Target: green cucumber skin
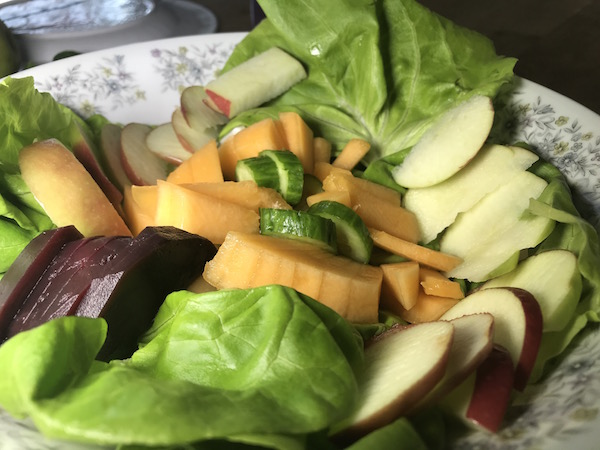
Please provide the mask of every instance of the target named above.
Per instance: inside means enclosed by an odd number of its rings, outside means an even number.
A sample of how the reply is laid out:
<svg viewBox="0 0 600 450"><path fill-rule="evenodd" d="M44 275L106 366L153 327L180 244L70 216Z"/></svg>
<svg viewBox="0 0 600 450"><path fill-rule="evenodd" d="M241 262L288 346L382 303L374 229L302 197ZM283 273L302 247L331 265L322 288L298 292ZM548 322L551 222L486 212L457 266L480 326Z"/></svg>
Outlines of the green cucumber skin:
<svg viewBox="0 0 600 450"><path fill-rule="evenodd" d="M335 224L331 220L315 215L310 214L304 211L275 209L276 208L262 208L259 210L260 216L260 233L264 235L298 240L311 243L327 250L333 253L337 253L337 232Z"/></svg>
<svg viewBox="0 0 600 450"><path fill-rule="evenodd" d="M335 224L338 243L338 249L339 253L361 263L366 264L370 261L373 247L373 242L369 232L365 224L355 211L348 207L340 203L333 201L321 201L311 206L307 211L310 214L318 215L331 220Z"/></svg>
<svg viewBox="0 0 600 450"><path fill-rule="evenodd" d="M271 159L277 167L279 174L279 192L288 203L293 206L299 203L302 197L304 182L304 173L302 164L295 154L288 150L263 150L258 157L266 157Z"/></svg>
<svg viewBox="0 0 600 450"><path fill-rule="evenodd" d="M235 173L237 181L245 181L247 180L254 181L258 186L271 188L277 190L279 189L279 172L277 166L273 160L258 156L260 157L255 157L239 160L236 165Z"/></svg>

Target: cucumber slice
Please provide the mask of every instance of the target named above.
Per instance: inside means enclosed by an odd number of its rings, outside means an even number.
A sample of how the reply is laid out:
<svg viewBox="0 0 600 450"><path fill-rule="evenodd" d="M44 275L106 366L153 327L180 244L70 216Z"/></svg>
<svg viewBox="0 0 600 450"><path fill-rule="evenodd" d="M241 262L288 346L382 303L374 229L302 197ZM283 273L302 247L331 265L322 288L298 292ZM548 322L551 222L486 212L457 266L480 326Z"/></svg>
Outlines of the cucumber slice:
<svg viewBox="0 0 600 450"><path fill-rule="evenodd" d="M295 154L288 150L263 150L258 157L266 157L271 159L277 167L279 178L279 186L277 190L290 205L295 205L299 203L302 197L304 181L304 173L301 161Z"/></svg>
<svg viewBox="0 0 600 450"><path fill-rule="evenodd" d="M260 208L260 233L266 235L284 238L300 240L311 243L334 253L337 253L337 247L336 226L331 220L315 215L310 214L304 211L288 210L269 208Z"/></svg>
<svg viewBox="0 0 600 450"><path fill-rule="evenodd" d="M272 159L258 156L237 161L235 172L236 180L239 181L254 181L258 186L271 188L277 190L279 189L279 172L276 164Z"/></svg>
<svg viewBox="0 0 600 450"><path fill-rule="evenodd" d="M307 211L310 214L317 215L331 220L335 223L338 243L338 249L339 253L356 261L366 264L370 260L373 247L373 242L369 232L366 226L360 217L353 209L335 201L322 201L312 205Z"/></svg>

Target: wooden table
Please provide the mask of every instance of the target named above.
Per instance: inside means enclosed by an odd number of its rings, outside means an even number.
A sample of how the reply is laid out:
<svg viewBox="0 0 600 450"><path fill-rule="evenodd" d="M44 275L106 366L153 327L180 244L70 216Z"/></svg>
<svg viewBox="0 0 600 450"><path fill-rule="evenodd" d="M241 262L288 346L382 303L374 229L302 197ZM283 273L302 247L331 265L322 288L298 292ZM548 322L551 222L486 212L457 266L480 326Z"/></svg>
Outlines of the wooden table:
<svg viewBox="0 0 600 450"><path fill-rule="evenodd" d="M424 5L459 24L478 31L487 36L493 41L499 54L516 57L520 60L514 70L518 75L539 83L571 98L600 114L600 0L420 0ZM250 5L252 0L195 0L209 8L215 13L219 21L219 32L251 30Z"/></svg>

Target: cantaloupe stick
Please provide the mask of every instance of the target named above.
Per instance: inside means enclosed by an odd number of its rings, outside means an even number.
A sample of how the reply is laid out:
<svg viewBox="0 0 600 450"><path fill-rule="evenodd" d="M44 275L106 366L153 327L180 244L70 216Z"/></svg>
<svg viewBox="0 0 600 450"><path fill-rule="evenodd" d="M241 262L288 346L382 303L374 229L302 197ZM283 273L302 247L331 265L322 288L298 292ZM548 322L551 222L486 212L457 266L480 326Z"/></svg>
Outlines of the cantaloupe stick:
<svg viewBox="0 0 600 450"><path fill-rule="evenodd" d="M352 172L348 170L340 168L336 168L329 162L319 161L315 160L314 172L313 174L322 182L330 175L332 171L336 170L340 172L345 173L352 175Z"/></svg>
<svg viewBox="0 0 600 450"><path fill-rule="evenodd" d="M374 243L378 247L395 254L417 262L420 264L445 272L451 270L462 262L460 258L431 249L403 239L399 238L381 230L369 228L370 233Z"/></svg>
<svg viewBox="0 0 600 450"><path fill-rule="evenodd" d="M419 323L435 321L439 319L442 315L452 307L457 304L460 300L434 296L428 295L421 290L420 291L416 304L409 310L403 309L402 308L394 312L403 319L411 323Z"/></svg>
<svg viewBox="0 0 600 450"><path fill-rule="evenodd" d="M373 182L368 180L356 177L348 170L335 167L330 164L324 163L317 163L315 166L315 174L324 184L326 179L328 190L345 190L348 182L354 184L357 188L365 191L396 206L401 206L401 197L398 192L385 186ZM331 177L327 180L330 175ZM339 180L344 180L343 182Z"/></svg>
<svg viewBox="0 0 600 450"><path fill-rule="evenodd" d="M346 191L324 191L307 197L306 202L309 207L318 202L323 201L335 201L339 203L343 204L348 207L351 207L351 202L349 193Z"/></svg>
<svg viewBox="0 0 600 450"><path fill-rule="evenodd" d="M338 173L334 170L323 182L323 187L324 191L345 191L349 193L351 202L351 206L364 222L369 227L385 231L392 235L414 243L418 242L420 236L418 223L415 215L411 212L398 205L394 204L375 195L371 191L363 189L362 184L355 182L358 178L346 176Z"/></svg>
<svg viewBox="0 0 600 450"><path fill-rule="evenodd" d="M295 112L280 112L279 119L283 129L286 141L286 148L296 155L302 163L303 169L305 174L312 174L314 169L314 151L313 144L314 138L312 130L310 129L299 114Z"/></svg>
<svg viewBox="0 0 600 450"><path fill-rule="evenodd" d="M435 296L459 299L464 298L464 294L458 282L450 280L450 279L438 271L423 267L420 271L419 277L421 286L426 294Z"/></svg>
<svg viewBox="0 0 600 450"><path fill-rule="evenodd" d="M215 140L211 140L180 165L168 175L167 181L178 184L206 182L223 182L224 180L218 148Z"/></svg>
<svg viewBox="0 0 600 450"><path fill-rule="evenodd" d="M124 198L123 205L127 224L133 235L135 236L141 232L146 226L155 226L154 216L155 216L157 197L157 186L134 186L126 186L123 191Z"/></svg>
<svg viewBox="0 0 600 450"><path fill-rule="evenodd" d="M208 284L218 289L228 282L232 277L235 277L237 287L243 289L251 287L252 285L251 281L255 279L256 273L256 268L259 264L261 254L246 246L242 242L236 239L226 239L219 249L222 249L220 259L219 271L214 271L211 277L202 276Z"/></svg>
<svg viewBox="0 0 600 450"><path fill-rule="evenodd" d="M221 142L219 148L218 146L220 163L223 175L225 180L235 180L235 170L238 159L235 149L233 136L230 137Z"/></svg>
<svg viewBox="0 0 600 450"><path fill-rule="evenodd" d="M380 307L393 311L397 308L397 304L400 304L404 309L409 310L416 304L419 292L419 280L420 268L418 263L413 261L384 264L380 266L383 272L383 277Z"/></svg>
<svg viewBox="0 0 600 450"><path fill-rule="evenodd" d="M278 131L279 135L281 139L281 144L280 142L281 148L279 149L289 149L289 144L287 138L285 129L281 120L277 119L273 119L273 123L274 123Z"/></svg>
<svg viewBox="0 0 600 450"><path fill-rule="evenodd" d="M333 166L350 170L354 168L370 150L370 143L362 139L357 138L353 138L346 144L340 153L335 159L332 164Z"/></svg>
<svg viewBox="0 0 600 450"><path fill-rule="evenodd" d="M375 323L378 319L378 309L382 275L381 268L354 262L348 258L337 256L312 244L295 240L241 232L230 232L213 259L206 266L203 276L212 285L219 289L255 287L267 284L282 284L295 289L330 307L350 321L357 323ZM227 265L234 263L235 271Z"/></svg>
<svg viewBox="0 0 600 450"><path fill-rule="evenodd" d="M329 164L331 161L332 149L332 145L329 141L324 138L320 137L315 137L313 141L314 156L314 160L315 164L321 162Z"/></svg>
<svg viewBox="0 0 600 450"><path fill-rule="evenodd" d="M259 216L255 211L239 205L188 189L176 184L160 181L158 185L158 198L155 219L156 226L170 225L205 237L215 244L222 244L228 231L233 230L258 233L259 227Z"/></svg>
<svg viewBox="0 0 600 450"><path fill-rule="evenodd" d="M285 136L281 132L281 126L277 124L275 120L271 118L266 118L247 127L233 136L235 151L238 159L243 159L257 156L262 150L281 150L286 148Z"/></svg>
<svg viewBox="0 0 600 450"><path fill-rule="evenodd" d="M182 187L245 207L258 213L259 208L293 209L276 190L264 187L259 187L255 182L248 180L237 182L229 181L218 183L204 183L182 184Z"/></svg>

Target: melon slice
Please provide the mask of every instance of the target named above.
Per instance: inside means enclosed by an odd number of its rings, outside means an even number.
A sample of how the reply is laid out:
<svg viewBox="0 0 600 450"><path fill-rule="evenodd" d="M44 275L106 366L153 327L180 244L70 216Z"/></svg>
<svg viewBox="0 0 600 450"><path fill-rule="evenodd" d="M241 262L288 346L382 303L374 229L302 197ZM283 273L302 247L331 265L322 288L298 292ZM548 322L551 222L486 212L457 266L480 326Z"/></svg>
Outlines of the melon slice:
<svg viewBox="0 0 600 450"><path fill-rule="evenodd" d="M208 239L215 244L221 244L229 230L237 230L252 233L258 233L259 227L259 217L255 211L239 205L185 188L179 185L163 181L158 183L158 194L155 218L156 225L161 226L170 225L204 237Z"/></svg>
<svg viewBox="0 0 600 450"><path fill-rule="evenodd" d="M375 323L378 319L379 297L382 279L381 268L358 263L346 258L334 255L318 247L308 243L257 234L230 231L214 259L206 265L203 277L212 285L219 289L256 287L269 284L281 284L295 289L313 298L331 308L349 321L357 323Z"/></svg>

